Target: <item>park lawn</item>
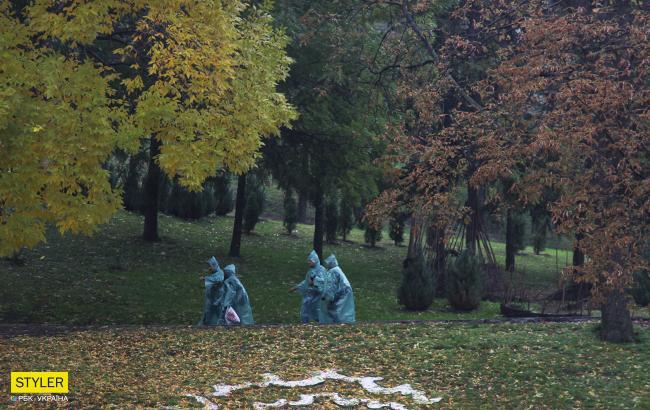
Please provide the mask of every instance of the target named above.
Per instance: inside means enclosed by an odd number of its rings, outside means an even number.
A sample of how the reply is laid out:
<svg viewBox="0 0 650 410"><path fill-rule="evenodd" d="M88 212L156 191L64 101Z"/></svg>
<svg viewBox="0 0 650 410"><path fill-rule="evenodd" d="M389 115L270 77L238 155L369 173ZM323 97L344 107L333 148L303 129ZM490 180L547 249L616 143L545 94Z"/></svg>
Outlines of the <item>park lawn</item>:
<svg viewBox="0 0 650 410"><path fill-rule="evenodd" d="M556 290L562 276L562 270L572 263L572 251L570 250L548 248L543 252L536 256L532 246L528 246L526 249L518 253L515 258L515 268L517 272L513 279L516 284L525 286L534 291L541 291L547 293ZM491 244L497 261L501 266L505 266L505 243L494 241Z"/></svg>
<svg viewBox="0 0 650 410"><path fill-rule="evenodd" d="M639 342L625 345L603 343L597 339L592 323L572 324L368 324L328 326L290 325L247 328L137 327L79 331L51 336L22 336L0 339L0 384L9 405L8 371L70 371L70 405L75 408L200 407L199 403L183 396L188 393L205 396L224 409L251 408L254 401L271 402L281 398L297 400L300 393L337 392L345 397L370 398L385 402L394 401L412 408L650 408L650 328L637 326ZM222 398L212 397L212 385L261 381L264 373L271 372L287 380L299 380L309 377L313 371L335 369L346 376L381 376L380 386L388 387L409 383L428 397L441 397L442 401L429 407L414 403L410 396L371 394L354 385L338 381L327 381L323 385L291 389L275 387L244 389ZM317 408L337 408L333 403L320 401Z"/></svg>
<svg viewBox="0 0 650 410"><path fill-rule="evenodd" d="M288 288L304 278L306 256L311 249L312 225L299 225L297 234L290 236L284 234L281 222L269 220L258 223L255 233L242 238L242 259L227 258L233 219L229 217L212 217L194 221L186 221L164 215L160 216L161 243L146 243L140 239L143 220L139 215L120 211L91 237L71 235L60 236L53 230L48 233L48 242L24 253L26 265L16 266L0 260L0 323L108 324L196 324L200 318L203 300L201 273L209 256L214 254L222 264L234 262L251 298L255 318L258 323L296 323L299 319L300 296L287 293ZM467 319L490 318L498 315L498 303L483 302L479 310L468 313L451 312L444 299L437 300L427 312L417 313L404 311L397 303L395 293L401 277L401 264L406 252L405 246L395 246L385 237L377 249L370 249L363 245L363 232L355 229L350 236L351 242L325 246L325 253L335 252L354 288L358 320L449 319ZM517 260L531 267L529 277L538 283L547 283L555 274L555 258L530 253ZM499 254L500 244L495 244L495 251Z"/></svg>

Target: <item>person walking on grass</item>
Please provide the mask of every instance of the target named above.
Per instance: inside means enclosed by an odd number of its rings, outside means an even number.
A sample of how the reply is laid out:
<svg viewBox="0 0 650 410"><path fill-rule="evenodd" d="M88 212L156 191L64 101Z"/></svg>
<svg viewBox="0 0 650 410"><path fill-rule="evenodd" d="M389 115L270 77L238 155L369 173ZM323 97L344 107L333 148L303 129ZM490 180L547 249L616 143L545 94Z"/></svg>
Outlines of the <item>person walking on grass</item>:
<svg viewBox="0 0 650 410"><path fill-rule="evenodd" d="M254 323L250 301L246 290L236 274L236 269L234 264L230 264L223 269L225 274L224 287L224 297L223 295L222 305L226 310L230 307L235 311L239 319L239 324L244 325L250 325Z"/></svg>
<svg viewBox="0 0 650 410"><path fill-rule="evenodd" d="M351 285L345 274L340 267L335 255L331 254L325 261L325 266L328 270L326 274L316 284L320 291L322 296L321 301L321 316L325 316L327 321L333 323L355 323L355 306L354 297Z"/></svg>
<svg viewBox="0 0 650 410"><path fill-rule="evenodd" d="M203 314L198 326L217 325L225 324L225 319L223 315L224 310L222 302L224 294L224 273L215 257L213 256L207 261L210 274L203 278L205 289Z"/></svg>
<svg viewBox="0 0 650 410"><path fill-rule="evenodd" d="M290 292L299 292L302 296L302 302L300 311L301 323L308 323L311 321L319 322L319 316L321 295L314 283L321 281L323 276L326 274L326 270L321 266L318 255L315 250L312 250L307 259L307 263L309 267L304 280L295 286L289 289Z"/></svg>

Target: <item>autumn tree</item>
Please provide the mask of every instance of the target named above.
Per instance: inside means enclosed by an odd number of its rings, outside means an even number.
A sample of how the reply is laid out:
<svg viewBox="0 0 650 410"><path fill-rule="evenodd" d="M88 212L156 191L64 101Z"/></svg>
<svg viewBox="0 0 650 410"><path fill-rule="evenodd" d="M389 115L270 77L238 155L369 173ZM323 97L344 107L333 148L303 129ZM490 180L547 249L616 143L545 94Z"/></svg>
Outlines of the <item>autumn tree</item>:
<svg viewBox="0 0 650 410"><path fill-rule="evenodd" d="M149 147L149 168L145 183L145 216L144 239L157 240L158 185L161 171L191 189L199 189L203 180L221 168L240 174L251 167L262 144L261 136L277 133L279 127L294 116L292 109L275 89L277 83L286 77L289 61L284 52L286 39L281 31L273 28L267 11L236 2L217 5L180 1L175 4L159 3L130 15L128 27L119 26L120 33L109 36L107 40L122 46L110 51L131 66L127 77L122 82L133 106L132 120L138 136L145 137ZM99 49L97 55L107 50Z"/></svg>
<svg viewBox="0 0 650 410"><path fill-rule="evenodd" d="M296 115L281 93L276 92L276 84L286 77L290 61L283 50L287 40L282 31L275 28L265 7L253 7L237 1L222 3L186 1L94 1L67 5L53 0L39 0L28 4L2 4L2 49L6 54L2 68L4 118L2 156L8 172L3 171L2 228L8 253L42 240L45 223L54 221L61 230L86 231L109 216L119 205L120 192L111 189L101 164L116 146L132 149L140 139L149 154L148 172L145 181L145 240L156 240L159 184L162 172L191 190L198 190L206 178L222 168L241 174L252 166L262 144L261 137L273 134ZM24 122L13 119L24 115Z"/></svg>
<svg viewBox="0 0 650 410"><path fill-rule="evenodd" d="M553 218L560 232L573 233L580 238L580 248L587 257L583 265L570 267L569 272L577 281L592 284L592 300L602 305L601 338L610 341L630 341L634 338L625 292L632 282L633 273L645 265L641 250L647 237L650 203L648 106L650 98L648 58L650 54L649 39L650 16L647 11L622 2L603 7L586 6L550 13L542 1L531 18L521 22L521 39L503 52L504 59L481 85L483 100L487 102L485 111L468 117L468 121L485 131L481 151L487 161L473 177L484 181L508 174L516 167L525 166L529 171L513 189L522 201L535 202L545 187L553 187L559 191L559 198L550 204Z"/></svg>
<svg viewBox="0 0 650 410"><path fill-rule="evenodd" d="M648 10L639 2L603 2L596 5L586 1L556 2L535 1L529 2L468 0L458 4L446 18L451 24L434 25L424 17L434 6L432 2L382 2L402 11L402 16L436 65L437 75L430 88L411 82L405 94L416 103L421 96L430 95L430 113L442 115L441 126L424 132L420 138L413 138L412 128L407 122L393 145L395 185L376 202L370 212L381 216L403 203L437 214L437 226L444 226L451 218L440 218L461 181L467 181L470 188L494 183L517 174L517 179L508 191L517 203L524 206L540 204L540 194L550 188L559 196L548 204L559 232L576 235L578 253L570 272L578 281L592 283L593 301L603 303L602 337L607 340L632 340L632 327L623 291L629 285L633 271L643 264L638 248L647 232L648 208L648 116L647 60L648 50ZM428 111L420 109L415 112L424 119Z"/></svg>
<svg viewBox="0 0 650 410"><path fill-rule="evenodd" d="M54 224L60 232L90 233L96 225L105 222L121 206L120 191L111 187L107 173L102 166L116 147L134 150L136 144L124 133L118 132L118 127L126 122L126 116L114 94L112 83L118 79L108 67L95 64L79 52L81 45L92 41L103 27L97 24L92 13L81 21L59 22L54 11L47 8L60 9L49 2L37 2L26 8L18 2L1 2L0 10L0 256L12 255L23 247L31 247L44 240L47 225ZM81 7L87 10L102 10L104 6L92 4Z"/></svg>
<svg viewBox="0 0 650 410"><path fill-rule="evenodd" d="M485 231L482 219L485 197L483 188L469 183L469 176L480 161L475 157L477 134L456 135L442 131L453 122L452 111L457 109L469 111L482 109L475 95L459 84L471 84L481 78L491 53L454 47L449 43L462 26L447 22L454 6L453 2L404 2L381 2L377 7L387 8L390 18L382 43L384 58L382 62L376 62L373 71L384 78L392 74L397 86L394 94L396 109L402 113L402 123L391 130L388 154L385 158L387 174L392 184L371 206L368 213L370 218L377 220L393 213L402 207L415 214L411 239L427 236L431 226L435 225L441 234L436 236L444 241L448 232L453 232L458 220L464 224L462 246L468 248L470 252L491 255L491 251L484 252ZM435 264L444 268L445 263L441 260ZM409 252L414 250L411 242ZM435 246L442 251L445 247ZM439 257L444 258L444 251Z"/></svg>

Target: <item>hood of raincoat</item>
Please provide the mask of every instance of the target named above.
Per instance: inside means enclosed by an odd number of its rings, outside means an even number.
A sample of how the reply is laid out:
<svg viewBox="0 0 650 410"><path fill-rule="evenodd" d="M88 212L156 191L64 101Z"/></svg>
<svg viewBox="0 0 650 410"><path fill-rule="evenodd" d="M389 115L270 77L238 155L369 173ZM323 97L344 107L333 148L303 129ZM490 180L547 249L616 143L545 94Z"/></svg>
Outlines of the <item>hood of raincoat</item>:
<svg viewBox="0 0 650 410"><path fill-rule="evenodd" d="M206 288L212 287L214 285L223 282L225 278L224 273L219 267L215 272L210 275L209 275L204 278L204 283Z"/></svg>
<svg viewBox="0 0 650 410"><path fill-rule="evenodd" d="M329 269L335 268L335 267L339 266L335 255L333 254L331 255L325 259L325 267Z"/></svg>
<svg viewBox="0 0 650 410"><path fill-rule="evenodd" d="M314 262L314 267L316 268L320 266L320 260L315 250L312 250L309 255L308 257L308 261L310 261Z"/></svg>
<svg viewBox="0 0 650 410"><path fill-rule="evenodd" d="M211 268L215 271L219 270L219 264L215 257L213 255L207 262Z"/></svg>
<svg viewBox="0 0 650 410"><path fill-rule="evenodd" d="M226 278L230 277L231 275L235 275L236 273L236 268L234 264L229 264L223 268L225 275Z"/></svg>

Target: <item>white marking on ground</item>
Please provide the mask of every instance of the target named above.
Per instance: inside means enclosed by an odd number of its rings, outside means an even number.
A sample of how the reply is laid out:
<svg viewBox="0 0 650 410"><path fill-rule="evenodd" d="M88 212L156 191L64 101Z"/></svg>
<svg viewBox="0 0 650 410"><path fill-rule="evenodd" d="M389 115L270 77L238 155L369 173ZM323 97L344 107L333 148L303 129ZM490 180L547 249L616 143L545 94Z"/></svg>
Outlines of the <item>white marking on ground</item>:
<svg viewBox="0 0 650 410"><path fill-rule="evenodd" d="M352 407L364 404L370 409L374 409L389 408L393 410L407 410L407 407L399 403L392 402L388 403L383 403L375 400L362 398L343 398L337 393L317 393L313 394L300 394L300 400L294 401L289 401L285 399L281 399L271 403L266 403L258 402L254 403L255 409L273 408L272 407L278 408L287 406L301 406L312 405L317 398L329 398L336 404L342 407Z"/></svg>
<svg viewBox="0 0 650 410"><path fill-rule="evenodd" d="M233 385L221 384L213 386L214 390L211 396L224 397L235 391L255 387L266 387L273 386L291 388L298 387L315 386L323 383L327 380L336 380L351 383L357 383L366 391L373 394L399 394L403 396L411 396L414 402L418 404L431 404L440 402L443 398L439 397L428 398L422 391L415 389L409 384L404 384L388 388L377 385L377 381L381 381L384 377L375 377L371 376L359 377L342 375L335 370L328 370L313 373L311 377L302 380L286 381L271 373L262 374L264 380L257 383L253 382ZM257 402L253 405L258 409L270 407L299 406L312 405L317 397L329 398L336 404L343 407L357 406L364 403L368 409L389 408L395 410L407 410L403 404L393 402L385 403L370 399L350 398L343 398L337 393L317 393L315 394L300 394L300 400L292 401L285 399L280 399L272 403L265 403ZM193 397L207 408L212 409L218 409L218 406L202 396L187 394L188 397Z"/></svg>

